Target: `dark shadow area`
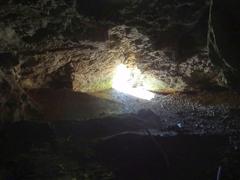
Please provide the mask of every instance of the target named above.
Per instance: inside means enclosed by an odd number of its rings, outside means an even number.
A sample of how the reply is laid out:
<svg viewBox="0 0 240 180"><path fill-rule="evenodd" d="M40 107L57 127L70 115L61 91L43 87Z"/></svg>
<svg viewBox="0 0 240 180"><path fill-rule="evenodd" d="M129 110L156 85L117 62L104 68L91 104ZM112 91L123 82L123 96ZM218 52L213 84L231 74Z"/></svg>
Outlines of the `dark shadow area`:
<svg viewBox="0 0 240 180"><path fill-rule="evenodd" d="M118 135L105 139L99 139L100 135L96 135L96 131L83 133L84 129L87 130L94 128L94 120L85 122L76 122L52 123L23 122L7 125L0 130L0 143L1 147L0 152L0 175L1 179L17 179L21 180L40 179L81 179L106 180L114 179L125 180L146 180L167 179L171 180L180 179L189 180L216 179L218 168L221 167L221 179L228 179L237 180L240 176L238 169L239 165L239 151L231 147L234 135L227 135L223 136L213 135L200 136L196 135L158 136L130 134ZM107 129L108 123L103 124L95 122L95 126L102 130ZM86 125L90 122L90 126ZM95 133L95 135L90 134Z"/></svg>
<svg viewBox="0 0 240 180"><path fill-rule="evenodd" d="M119 21L120 15L119 13L123 8L128 6L130 1L126 0L100 0L102 1L94 0L82 0L77 2L77 9L79 12L79 13L90 17L95 19L96 20L101 20Z"/></svg>
<svg viewBox="0 0 240 180"><path fill-rule="evenodd" d="M110 100L103 99L89 95L85 93L75 92L69 89L37 89L29 91L29 93L35 103L36 102L41 108L46 121L51 121L58 120L56 121L67 120L79 120L90 119L96 117L100 117L105 115L105 113L120 113L123 108L121 104L114 102Z"/></svg>
<svg viewBox="0 0 240 180"><path fill-rule="evenodd" d="M99 150L102 159L108 162L109 166L116 169L116 174L119 179L177 179L181 180L188 179L215 179L217 170L221 163L221 159L224 151L224 145L226 148L228 138L219 136L191 136L183 135L171 137L155 137L155 141L161 145L162 150L155 143L149 136L126 135L124 136L119 136L109 140L100 145ZM165 152L169 162L169 167L167 164L166 160L162 151L166 151Z"/></svg>

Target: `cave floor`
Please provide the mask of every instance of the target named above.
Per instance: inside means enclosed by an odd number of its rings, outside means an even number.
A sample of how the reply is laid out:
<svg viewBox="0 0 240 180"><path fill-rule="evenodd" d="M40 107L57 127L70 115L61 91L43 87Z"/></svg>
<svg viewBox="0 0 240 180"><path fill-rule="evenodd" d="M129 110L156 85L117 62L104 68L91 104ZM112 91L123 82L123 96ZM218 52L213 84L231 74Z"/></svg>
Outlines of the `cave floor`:
<svg viewBox="0 0 240 180"><path fill-rule="evenodd" d="M112 179L127 180L156 180L160 179L173 180L192 180L225 179L240 180L240 175L239 169L240 165L240 123L239 119L240 111L240 96L232 92L206 92L179 94L159 94L151 101L142 100L125 95L112 90L90 94L77 93L67 90L40 89L29 92L32 98L39 106L43 113L42 121L22 121L3 127L0 132L0 179L27 179L92 180L108 180Z"/></svg>
<svg viewBox="0 0 240 180"><path fill-rule="evenodd" d="M55 89L39 89L30 91L31 98L36 102L43 113L43 121L49 122L62 121L85 121L92 123L98 119L103 126L110 123L105 119L122 119L120 120L112 120L112 127L120 125L126 127L121 131L132 131L131 128L139 130L147 128L157 132L182 132L192 134L226 134L240 129L240 122L238 121L240 113L240 95L236 93L227 91L211 92L206 92L174 94L156 94L154 99L149 101L140 99L112 90L108 90L100 92L88 94L76 92L65 89L53 90ZM135 120L128 121L128 118Z"/></svg>

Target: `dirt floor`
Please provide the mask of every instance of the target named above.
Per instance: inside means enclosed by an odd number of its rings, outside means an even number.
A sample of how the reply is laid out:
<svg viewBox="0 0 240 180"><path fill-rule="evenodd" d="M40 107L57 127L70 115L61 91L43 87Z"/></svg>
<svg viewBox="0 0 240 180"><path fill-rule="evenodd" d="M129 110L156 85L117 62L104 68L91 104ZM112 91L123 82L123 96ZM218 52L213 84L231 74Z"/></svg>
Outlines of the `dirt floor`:
<svg viewBox="0 0 240 180"><path fill-rule="evenodd" d="M43 119L39 121L18 122L1 128L0 135L0 179L21 179L26 180L30 179L89 180L108 180L112 179L123 180L177 180L206 180L211 179L222 180L226 179L235 180L240 180L240 131L240 95L232 92L203 92L183 94L159 94L151 101L142 100L116 92L112 90L91 94L78 93L66 90L41 89L30 92L32 99L38 104L43 113Z"/></svg>

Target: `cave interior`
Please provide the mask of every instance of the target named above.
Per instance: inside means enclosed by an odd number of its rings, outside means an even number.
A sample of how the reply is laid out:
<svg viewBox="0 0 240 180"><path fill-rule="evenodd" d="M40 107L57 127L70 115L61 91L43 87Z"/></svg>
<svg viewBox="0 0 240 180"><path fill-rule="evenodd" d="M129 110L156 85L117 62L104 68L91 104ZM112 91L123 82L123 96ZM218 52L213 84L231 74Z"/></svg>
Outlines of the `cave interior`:
<svg viewBox="0 0 240 180"><path fill-rule="evenodd" d="M136 180L240 180L240 13L238 0L221 1L217 0L43 0L4 0L0 4L0 180Z"/></svg>

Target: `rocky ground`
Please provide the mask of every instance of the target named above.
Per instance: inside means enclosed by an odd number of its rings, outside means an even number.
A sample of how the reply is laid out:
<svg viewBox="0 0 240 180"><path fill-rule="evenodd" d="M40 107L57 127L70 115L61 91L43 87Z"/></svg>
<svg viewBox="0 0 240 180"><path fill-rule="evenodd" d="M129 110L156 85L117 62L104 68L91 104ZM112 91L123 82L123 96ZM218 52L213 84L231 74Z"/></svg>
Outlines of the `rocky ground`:
<svg viewBox="0 0 240 180"><path fill-rule="evenodd" d="M120 93L115 90L109 90L91 94L77 93L66 89L62 90L40 89L42 90L35 90L30 92L31 98L41 106L46 121L71 121L71 120L80 121L114 116L118 116L124 114L128 114L133 117L137 114L147 118L146 122L145 120L140 118L139 122L148 123L150 129L168 129L175 128L193 134L204 134L206 133L223 134L239 129L238 116L239 116L238 112L240 104L240 94L229 91L184 93L170 94L156 94L154 99L150 101L140 99ZM134 126L139 126L137 120L136 123ZM235 127L231 130L232 125ZM121 122L125 124L124 121Z"/></svg>
<svg viewBox="0 0 240 180"><path fill-rule="evenodd" d="M122 94L113 90L90 94L77 93L69 90L59 90L43 89L30 92L31 98L38 102L43 112L43 119L39 121L24 121L5 126L1 131L1 157L0 162L2 178L19 179L126 179L141 179L145 180L154 179L216 179L219 172L221 179L238 179L240 175L238 171L239 163L239 149L240 145L239 136L239 113L240 97L237 93L227 92L210 93L202 92L190 94L159 94L151 101L142 100Z"/></svg>

